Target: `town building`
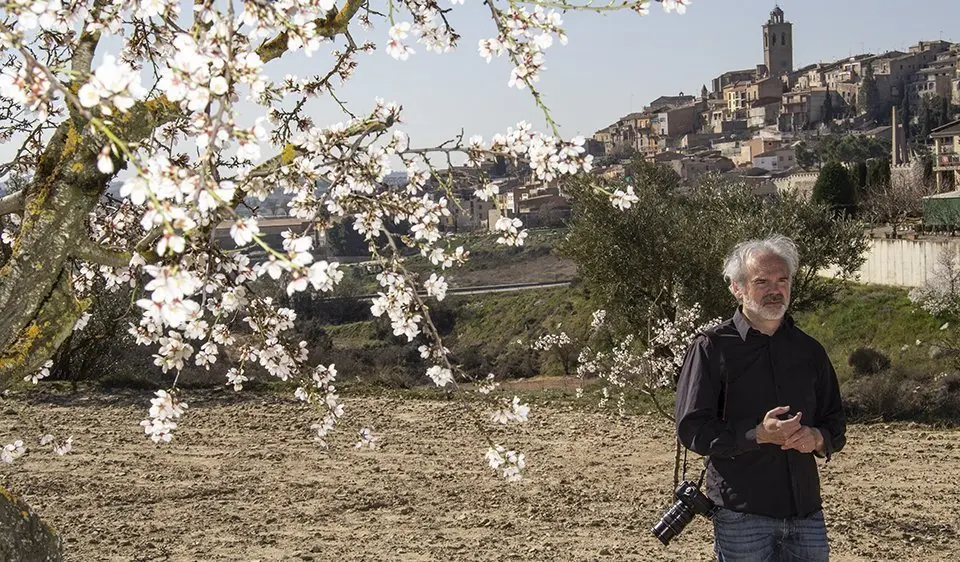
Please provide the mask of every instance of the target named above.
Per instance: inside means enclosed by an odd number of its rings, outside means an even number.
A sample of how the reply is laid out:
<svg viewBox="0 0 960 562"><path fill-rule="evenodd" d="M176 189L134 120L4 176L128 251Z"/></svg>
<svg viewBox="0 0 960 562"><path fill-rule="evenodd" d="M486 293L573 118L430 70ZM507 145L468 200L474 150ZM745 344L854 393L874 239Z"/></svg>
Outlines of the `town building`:
<svg viewBox="0 0 960 562"><path fill-rule="evenodd" d="M594 135L591 152L599 152L601 143L607 154L618 146L629 147L649 159L668 150L694 157L710 143L713 149L739 165L750 166L757 155L779 148L767 141L757 150L745 140L766 132L796 140L829 119L850 127L867 130L868 136L888 136L890 130L864 121L860 106L865 77L872 75L876 89L869 119L878 118L877 109L885 112L900 107L904 97L915 106L925 97L939 96L960 106L960 45L944 41L920 41L907 49L886 51L881 54L860 53L830 62L819 62L794 70L793 52L794 38L792 25L776 5L763 25L763 63L754 67L727 71L712 80L710 92L704 85L698 97L683 94L658 97L638 113L632 113Z"/></svg>
<svg viewBox="0 0 960 562"><path fill-rule="evenodd" d="M667 107L653 114L650 120L650 127L652 132L661 137L678 137L696 131L700 113L698 104L691 104L687 105L674 107Z"/></svg>
<svg viewBox="0 0 960 562"><path fill-rule="evenodd" d="M752 163L754 167L774 172L779 172L787 170L795 166L796 162L795 150L791 147L785 147L764 152L753 157Z"/></svg>
<svg viewBox="0 0 960 562"><path fill-rule="evenodd" d="M739 158L733 160L738 165L742 165L747 164L757 166L754 163L754 158L769 151L780 148L781 144L781 140L771 138L757 137L746 141L742 142L740 146L741 150Z"/></svg>
<svg viewBox="0 0 960 562"><path fill-rule="evenodd" d="M746 82L751 81L757 78L758 69L752 67L751 69L737 70L726 72L717 77L712 80L712 93L713 97L717 98L721 97L723 90L728 86L740 82Z"/></svg>
<svg viewBox="0 0 960 562"><path fill-rule="evenodd" d="M933 169L936 179L936 186L938 192L960 188L960 119L935 129L931 132L930 137L934 142L933 153L934 160Z"/></svg>
<svg viewBox="0 0 960 562"><path fill-rule="evenodd" d="M783 10L777 5L771 13L769 21L763 27L764 63L768 76L776 77L793 72L793 46L792 23L785 21Z"/></svg>
<svg viewBox="0 0 960 562"><path fill-rule="evenodd" d="M751 102L747 120L747 127L751 129L757 129L776 124L782 107L782 97L779 95L775 97L767 97L754 100Z"/></svg>
<svg viewBox="0 0 960 562"><path fill-rule="evenodd" d="M845 103L838 93L825 88L812 88L808 90L785 92L782 97L782 107L779 119L779 127L781 131L793 131L805 129L822 122L827 104L826 100L829 96L831 106L836 110L842 108Z"/></svg>

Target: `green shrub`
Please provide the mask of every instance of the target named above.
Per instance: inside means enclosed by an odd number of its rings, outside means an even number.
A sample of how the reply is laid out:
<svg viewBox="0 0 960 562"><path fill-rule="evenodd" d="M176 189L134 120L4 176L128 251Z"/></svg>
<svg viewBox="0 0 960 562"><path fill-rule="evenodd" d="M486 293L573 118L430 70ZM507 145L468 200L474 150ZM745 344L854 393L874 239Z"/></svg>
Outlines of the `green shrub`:
<svg viewBox="0 0 960 562"><path fill-rule="evenodd" d="M878 373L848 380L842 387L842 394L848 415L853 420L876 421L888 421L955 422L960 420L960 373L944 373L932 376L923 372L909 370L902 366L895 365Z"/></svg>
<svg viewBox="0 0 960 562"><path fill-rule="evenodd" d="M540 373L540 362L539 353L531 349L512 347L497 359L493 371L498 379L511 378L527 378L535 376Z"/></svg>
<svg viewBox="0 0 960 562"><path fill-rule="evenodd" d="M891 362L889 358L881 352L869 347L858 347L849 357L848 363L852 368L854 377L869 375L874 375L890 367Z"/></svg>

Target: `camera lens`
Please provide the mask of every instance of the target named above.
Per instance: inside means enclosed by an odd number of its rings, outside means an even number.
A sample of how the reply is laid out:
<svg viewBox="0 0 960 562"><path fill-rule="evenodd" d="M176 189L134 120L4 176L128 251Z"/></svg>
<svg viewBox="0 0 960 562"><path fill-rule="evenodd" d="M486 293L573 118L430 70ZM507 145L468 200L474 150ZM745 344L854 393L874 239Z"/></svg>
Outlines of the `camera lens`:
<svg viewBox="0 0 960 562"><path fill-rule="evenodd" d="M688 506L681 501L677 501L661 518L659 522L653 527L652 532L661 542L665 546L687 526L692 520L695 514Z"/></svg>

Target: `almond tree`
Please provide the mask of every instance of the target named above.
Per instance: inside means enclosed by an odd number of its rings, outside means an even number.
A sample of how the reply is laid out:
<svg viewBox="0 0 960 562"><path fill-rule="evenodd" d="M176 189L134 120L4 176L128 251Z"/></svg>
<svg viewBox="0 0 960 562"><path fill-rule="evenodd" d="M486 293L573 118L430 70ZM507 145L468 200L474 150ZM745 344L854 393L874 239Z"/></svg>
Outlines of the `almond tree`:
<svg viewBox="0 0 960 562"><path fill-rule="evenodd" d="M0 198L4 252L0 271L0 391L25 378L36 383L59 345L85 320L95 279L109 290L128 285L140 290L141 321L130 328L139 343L156 347L156 364L172 378L169 389L158 391L142 428L157 443L168 442L187 407L176 387L176 374L188 361L206 367L231 346L243 360L228 373L228 382L241 387L246 365L256 363L275 377L298 382L297 398L318 408L315 439L322 445L344 412L334 388L336 366L323 364L309 369L306 345L285 338L295 315L252 290L250 282L264 275L285 284L288 293L331 290L343 277L337 263L314 260L311 235L349 217L379 262L382 291L371 307L375 315L388 315L396 335L423 339L422 353L434 363L427 373L438 386L454 386L464 376L451 364L419 291L439 300L446 291L443 270L462 264L469 255L462 247L447 247L438 227L448 210L449 180L431 164L461 153L473 167L498 155L526 165L540 182L591 170L581 137L562 141L536 86L547 48L566 41L560 13L569 10L647 12L649 0L635 0L596 6L588 2L487 0L491 35L477 46L483 59L505 56L513 62L509 85L528 90L552 131L540 134L524 122L489 140L461 135L437 147L414 147L401 128L401 105L383 100L357 114L337 94L356 68L359 54L380 48L401 61L414 54L413 44L438 53L457 48L460 37L447 18L452 9L433 0L315 0L202 0L181 4L175 0L11 0L3 3L0 36L4 54L0 83L0 140L18 147L10 161L0 165L0 176L27 175L27 185ZM286 233L282 247L271 247L260 235L257 216L241 217L239 207L278 190L292 196L288 212L308 224L302 231ZM271 63L298 50L330 65L313 76L277 76ZM502 476L518 477L524 458L491 441L486 459ZM269 258L255 265L240 252L227 253L214 242L213 229L224 222L239 247L259 247ZM415 248L437 268L428 280L408 273L400 247ZM495 224L502 243L521 245L526 234L518 220L502 218ZM321 102L342 107L344 121L327 125L314 124L310 110ZM384 27L384 44L355 41L356 28ZM410 181L402 187L384 183L392 162L400 162ZM667 11L684 12L689 0L659 0ZM410 235L394 236L385 225L407 222ZM631 193L609 193L617 207L630 206ZM234 338L233 330L241 326L257 335L256 340ZM123 181L119 200L106 194L112 180ZM478 197L493 197L497 186L481 184ZM59 439L49 445L62 452L70 443ZM12 460L25 448L15 446L7 456Z"/></svg>

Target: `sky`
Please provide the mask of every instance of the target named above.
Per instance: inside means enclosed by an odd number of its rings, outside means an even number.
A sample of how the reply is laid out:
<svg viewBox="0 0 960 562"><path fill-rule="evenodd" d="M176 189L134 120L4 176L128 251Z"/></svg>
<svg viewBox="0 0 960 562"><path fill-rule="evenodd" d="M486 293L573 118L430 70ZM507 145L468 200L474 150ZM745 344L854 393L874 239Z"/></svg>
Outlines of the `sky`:
<svg viewBox="0 0 960 562"><path fill-rule="evenodd" d="M694 0L685 15L667 14L654 3L646 17L625 10L601 15L594 13L567 13L563 22L569 38L567 46L554 41L538 86L565 139L577 135L589 136L662 95L698 94L704 84L709 90L712 79L728 70L751 68L763 63L762 28L775 4L774 0ZM479 0L465 0L447 16L462 38L457 50L443 54L431 53L414 43L415 54L405 61L397 61L384 52L388 26L376 18L374 30L364 33L354 21L350 29L359 43L370 38L379 46L374 53L360 55L355 75L337 93L357 113L369 112L377 96L404 106L402 129L409 133L412 147L434 147L464 131L466 139L477 133L487 139L526 119L539 130L547 131L543 116L528 91L507 87L511 66L505 55L488 63L477 54L477 41L496 35L488 10ZM779 0L779 4L793 27L795 69L811 63L832 61L858 53L905 49L921 40L960 40L960 29L946 24L960 21L960 0ZM328 45L311 59L297 53L268 64L267 71L276 80L286 73L308 76L327 73L331 62ZM332 98L325 95L306 106L317 125L326 126L346 119ZM119 51L119 42L103 41L97 53L97 64L106 53ZM0 147L0 156L11 157L17 144L9 141ZM239 120L252 121L263 110L251 107ZM337 46L342 48L345 39L339 36ZM272 155L270 148L264 147L265 157ZM375 7L384 0L372 0Z"/></svg>
<svg viewBox="0 0 960 562"><path fill-rule="evenodd" d="M775 4L774 0L694 0L685 15L667 14L655 4L645 18L627 11L608 14L570 13L563 16L570 43L563 47L557 41L547 52L547 63L538 86L564 136L589 135L662 95L698 94L702 85L710 89L711 79L728 70L751 68L763 63L762 28ZM376 96L402 103L412 146L433 146L454 136L461 130L487 138L525 119L544 131L546 125L529 92L506 87L511 67L505 56L488 64L477 53L477 40L495 35L493 25L479 0L467 0L450 14L451 22L463 38L457 51L439 56L413 44L416 53L404 62L394 60L382 50L387 29L380 25L370 37L379 43L377 53L361 56L356 74L343 88L343 94L357 110L368 106ZM960 28L946 24L960 21L960 0L782 0L778 3L793 26L795 69L811 63L832 61L858 53L904 49L920 40L960 40ZM320 124L341 120L327 101L315 105L314 114ZM308 59L295 64L300 73L310 72Z"/></svg>

